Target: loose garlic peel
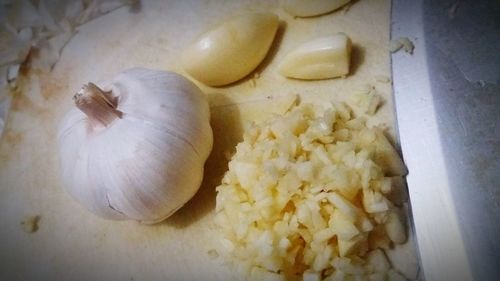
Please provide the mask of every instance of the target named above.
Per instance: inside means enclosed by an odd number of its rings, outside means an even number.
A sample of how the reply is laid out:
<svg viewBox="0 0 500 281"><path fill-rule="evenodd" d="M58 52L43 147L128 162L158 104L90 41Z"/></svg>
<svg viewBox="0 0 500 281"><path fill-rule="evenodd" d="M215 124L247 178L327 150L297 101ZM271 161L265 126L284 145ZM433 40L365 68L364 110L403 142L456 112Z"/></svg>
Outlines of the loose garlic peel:
<svg viewBox="0 0 500 281"><path fill-rule="evenodd" d="M283 59L278 67L279 73L287 77L299 79L313 80L320 79L326 79L344 76L349 74L350 59L352 46L350 38L345 33L339 33L334 35L315 39L298 46L287 54Z"/></svg>
<svg viewBox="0 0 500 281"><path fill-rule="evenodd" d="M267 53L272 43L279 25L279 20L277 16L271 13L253 13L239 16L229 20L209 31L203 35L183 52L182 57L182 64L187 73L197 80L209 86L222 86L239 80L247 75L259 65Z"/></svg>
<svg viewBox="0 0 500 281"><path fill-rule="evenodd" d="M308 17L315 16L328 13L337 9L345 5L351 1L349 0L285 0L283 5L285 10L292 15L300 17Z"/></svg>
<svg viewBox="0 0 500 281"><path fill-rule="evenodd" d="M68 112L60 126L58 136L62 177L67 191L90 211L102 217L112 219L129 219L149 223L159 222L169 216L188 201L198 189L202 181L204 163L212 148L212 131L209 123L210 115L208 103L204 94L190 81L179 75L174 73L135 68L120 73L110 81L103 83L100 87L90 83L81 89L74 98L77 107Z"/></svg>

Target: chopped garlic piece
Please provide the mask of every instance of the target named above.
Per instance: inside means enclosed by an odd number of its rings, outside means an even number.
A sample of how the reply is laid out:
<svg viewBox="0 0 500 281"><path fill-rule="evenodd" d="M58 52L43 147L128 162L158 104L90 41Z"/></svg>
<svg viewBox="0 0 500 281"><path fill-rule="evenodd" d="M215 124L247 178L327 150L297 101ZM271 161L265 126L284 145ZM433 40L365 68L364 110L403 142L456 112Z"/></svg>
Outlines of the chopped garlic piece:
<svg viewBox="0 0 500 281"><path fill-rule="evenodd" d="M406 53L413 54L414 46L413 42L408 38L407 37L404 37L393 40L391 40L389 45L389 49L391 53L394 53L398 51L402 48Z"/></svg>
<svg viewBox="0 0 500 281"><path fill-rule="evenodd" d="M352 100L365 114L372 115L376 113L382 102L382 98L377 92L373 86L367 85L369 86L364 86L355 90Z"/></svg>
<svg viewBox="0 0 500 281"><path fill-rule="evenodd" d="M412 54L414 49L414 45L412 41L409 38L405 37L404 38L400 38L399 41L403 44L403 48L407 53Z"/></svg>
<svg viewBox="0 0 500 281"><path fill-rule="evenodd" d="M14 65L10 65L8 68L7 76L7 80L9 84L15 83L16 79L17 79L20 68L20 64L16 64Z"/></svg>
<svg viewBox="0 0 500 281"><path fill-rule="evenodd" d="M380 273L387 272L391 267L391 266L387 258L382 250L378 249L371 251L367 256L367 262L370 266L370 269L374 272Z"/></svg>
<svg viewBox="0 0 500 281"><path fill-rule="evenodd" d="M321 279L321 275L319 273L311 271L305 271L303 275L303 281L320 281Z"/></svg>
<svg viewBox="0 0 500 281"><path fill-rule="evenodd" d="M340 280L373 274L375 269L383 272L372 277L384 276L389 269L379 253L373 251L377 247L400 242L400 225L391 216L394 206L389 200L393 181L385 173L404 171L401 161L378 128L367 129L364 118L354 118L349 107L343 103L318 115L309 104L293 108L289 112L258 124L253 124L246 131L241 142L237 146L221 185L217 187L215 223L222 233L220 254L235 263L238 271L254 280L284 280L286 276L302 276L303 280ZM364 266L368 261L359 257L371 257L372 266ZM328 143L322 142L326 138L331 138ZM390 169L380 165L391 165Z"/></svg>
<svg viewBox="0 0 500 281"><path fill-rule="evenodd" d="M404 225L400 215L395 211L391 211L388 216L388 218L385 224L385 226L386 232L389 238L394 242L398 244L404 243L406 239L406 233Z"/></svg>
<svg viewBox="0 0 500 281"><path fill-rule="evenodd" d="M403 46L403 44L398 40L391 40L389 44L389 51L392 53L394 53L400 50Z"/></svg>

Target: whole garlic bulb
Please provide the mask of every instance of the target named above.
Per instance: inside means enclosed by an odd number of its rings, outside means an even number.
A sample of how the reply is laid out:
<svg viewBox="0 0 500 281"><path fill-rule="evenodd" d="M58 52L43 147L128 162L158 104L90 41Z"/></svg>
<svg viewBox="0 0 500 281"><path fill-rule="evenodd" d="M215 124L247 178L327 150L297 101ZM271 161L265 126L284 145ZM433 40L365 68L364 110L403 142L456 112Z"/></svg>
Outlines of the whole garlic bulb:
<svg viewBox="0 0 500 281"><path fill-rule="evenodd" d="M129 219L152 223L165 219L182 206L196 193L202 181L204 164L212 148L213 141L212 132L209 122L210 114L206 97L195 85L185 78L175 73L135 68L120 73L110 81L97 86L91 83L84 86L74 97L76 107L67 113L59 128L58 140L63 181L68 192L89 210L102 217L112 219Z"/></svg>

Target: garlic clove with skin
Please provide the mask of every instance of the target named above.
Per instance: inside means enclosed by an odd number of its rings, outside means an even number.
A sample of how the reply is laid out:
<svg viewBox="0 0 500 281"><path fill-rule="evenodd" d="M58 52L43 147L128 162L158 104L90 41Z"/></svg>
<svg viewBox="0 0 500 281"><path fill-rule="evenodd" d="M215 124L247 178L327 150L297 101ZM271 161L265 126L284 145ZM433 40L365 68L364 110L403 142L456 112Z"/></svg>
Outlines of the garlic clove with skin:
<svg viewBox="0 0 500 281"><path fill-rule="evenodd" d="M110 81L97 85L90 83L82 88L74 97L76 106L64 118L59 128L59 152L63 181L68 192L90 211L102 217L112 219L128 219L151 223L163 220L185 204L197 191L202 181L204 164L212 148L212 131L209 123L210 117L209 107L206 97L192 82L175 73L135 68L120 73Z"/></svg>

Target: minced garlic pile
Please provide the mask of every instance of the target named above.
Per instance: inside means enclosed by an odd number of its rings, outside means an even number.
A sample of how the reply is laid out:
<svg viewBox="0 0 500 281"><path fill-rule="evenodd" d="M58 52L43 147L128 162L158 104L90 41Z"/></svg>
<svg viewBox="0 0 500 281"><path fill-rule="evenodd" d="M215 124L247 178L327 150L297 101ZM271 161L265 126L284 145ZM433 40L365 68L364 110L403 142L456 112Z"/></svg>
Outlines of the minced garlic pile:
<svg viewBox="0 0 500 281"><path fill-rule="evenodd" d="M403 219L396 204L402 203L395 185L407 171L395 150L378 128L367 128L363 118L353 118L351 111L347 106L341 104L324 111L321 116L316 116L316 110L310 105L303 105L295 108L283 116L278 116L259 125L252 125L246 132L243 140L237 146L221 185L217 187L216 216L215 220L223 235L219 252L235 264L237 273L255 280L352 280L406 280L402 275L392 268L383 250L389 248L394 243L403 243L407 240Z"/></svg>

